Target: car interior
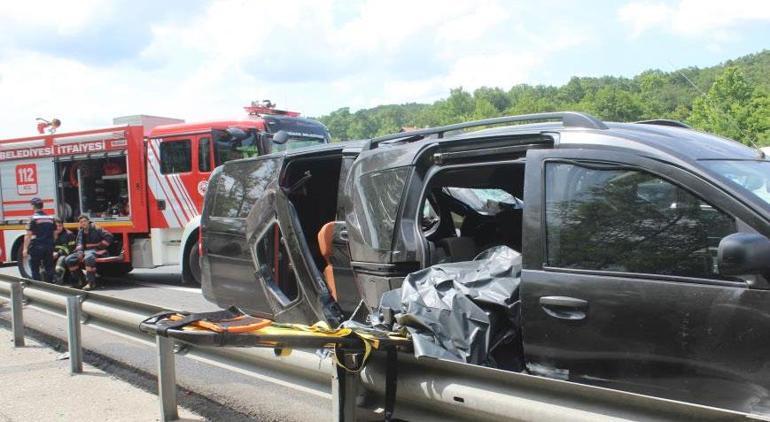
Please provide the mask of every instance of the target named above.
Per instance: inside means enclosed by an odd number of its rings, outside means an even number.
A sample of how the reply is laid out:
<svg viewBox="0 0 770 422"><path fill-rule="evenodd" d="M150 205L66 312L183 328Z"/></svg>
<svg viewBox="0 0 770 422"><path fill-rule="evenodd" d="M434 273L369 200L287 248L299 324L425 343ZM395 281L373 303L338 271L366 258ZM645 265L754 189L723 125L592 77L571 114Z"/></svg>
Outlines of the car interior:
<svg viewBox="0 0 770 422"><path fill-rule="evenodd" d="M341 160L341 155L331 157L314 157L310 159L299 159L289 164L284 175L281 185L296 213L307 245L319 272L323 273L328 264L328 253L329 245L319 245L319 237L330 243L329 227L323 232L324 236L318 235L326 225L335 221L337 209L337 194ZM333 279L326 281L332 291L335 290Z"/></svg>
<svg viewBox="0 0 770 422"><path fill-rule="evenodd" d="M471 260L485 250L493 246L506 245L520 252L522 243L522 229L524 161L514 161L497 164L486 164L482 166L465 166L442 170L431 177L426 188L420 218L423 234L427 244L425 267L440 263ZM333 273L332 240L337 215L337 195L341 156L323 158L315 157L311 160L297 160L289 164L284 174L281 185L295 211L302 230L304 239L318 270L335 298L344 301L356 296L355 291L335 282Z"/></svg>
<svg viewBox="0 0 770 422"><path fill-rule="evenodd" d="M431 177L426 187L420 217L423 235L427 243L426 266L442 263L472 260L476 255L493 246L505 245L521 253L522 239L523 188L524 178L524 161L491 165L458 167L442 170Z"/></svg>

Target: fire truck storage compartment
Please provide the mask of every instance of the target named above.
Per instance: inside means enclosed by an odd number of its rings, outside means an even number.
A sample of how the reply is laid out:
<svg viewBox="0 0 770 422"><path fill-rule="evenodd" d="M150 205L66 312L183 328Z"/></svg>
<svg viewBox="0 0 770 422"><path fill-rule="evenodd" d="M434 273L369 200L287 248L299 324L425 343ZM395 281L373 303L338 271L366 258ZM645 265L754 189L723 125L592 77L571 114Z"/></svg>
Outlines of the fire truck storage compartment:
<svg viewBox="0 0 770 422"><path fill-rule="evenodd" d="M74 222L80 214L86 214L93 220L129 220L130 209L128 191L127 166L125 152L117 151L96 155L64 157L56 158L57 186L57 192L59 207L58 214L67 222Z"/></svg>

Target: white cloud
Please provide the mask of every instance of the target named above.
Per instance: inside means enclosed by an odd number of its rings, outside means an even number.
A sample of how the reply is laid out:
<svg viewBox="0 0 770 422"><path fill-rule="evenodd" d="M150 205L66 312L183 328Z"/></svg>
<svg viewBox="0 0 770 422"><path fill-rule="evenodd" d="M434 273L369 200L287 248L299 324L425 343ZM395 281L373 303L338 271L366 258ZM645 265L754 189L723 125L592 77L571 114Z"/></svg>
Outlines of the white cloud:
<svg viewBox="0 0 770 422"><path fill-rule="evenodd" d="M129 114L156 114L193 120L243 117L241 106L254 99L270 98L280 106L300 111L307 115L322 115L345 105L354 109L388 103L429 102L446 96L450 88L461 86L470 91L482 85L506 87L531 80L555 53L587 41L593 35L580 24L563 20L545 30L527 24L525 3L499 0L419 1L396 0L387 2L371 0L353 4L334 0L310 1L230 1L211 2L198 13L176 21L167 19L150 23L150 39L138 56L89 66L62 51L39 52L0 45L0 98L13 99L0 106L0 137L31 134L35 117L60 117L65 131L110 125L112 117ZM31 31L77 32L102 17L105 7L89 5L87 0L73 11L52 1L47 13L55 15L73 14L66 25L47 15L34 23ZM0 5L0 19L34 20L35 12L9 4Z"/></svg>
<svg viewBox="0 0 770 422"><path fill-rule="evenodd" d="M667 5L662 3L640 2L634 2L626 5L618 11L618 16L621 22L631 27L632 33L632 37L637 38L643 33L652 28L666 23L672 12L671 8Z"/></svg>
<svg viewBox="0 0 770 422"><path fill-rule="evenodd" d="M99 14L104 14L110 8L109 4L95 0L74 0L70 1L52 0L34 0L32 1L12 1L0 2L0 21L12 22L19 25L23 25L29 28L53 28L58 34L69 34L76 33L95 20Z"/></svg>
<svg viewBox="0 0 770 422"><path fill-rule="evenodd" d="M734 38L733 31L743 23L760 22L770 22L770 2L763 0L733 0L728 2L723 0L681 0L675 5L660 2L640 1L633 1L625 5L618 10L618 17L621 23L628 25L631 30L631 36L635 38L646 32L660 29L679 35L694 38L704 38L710 40L712 45L717 45L728 39Z"/></svg>

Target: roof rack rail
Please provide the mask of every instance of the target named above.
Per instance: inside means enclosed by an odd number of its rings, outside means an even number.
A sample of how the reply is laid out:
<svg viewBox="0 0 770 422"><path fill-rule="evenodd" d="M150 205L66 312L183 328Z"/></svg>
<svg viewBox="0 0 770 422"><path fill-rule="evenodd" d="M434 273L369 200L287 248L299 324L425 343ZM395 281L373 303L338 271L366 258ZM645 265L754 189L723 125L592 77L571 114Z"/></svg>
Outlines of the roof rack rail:
<svg viewBox="0 0 770 422"><path fill-rule="evenodd" d="M677 127L681 128L692 129L691 126L679 121L667 119L652 119L650 120L646 120L634 122L632 123L637 124L658 125L662 126Z"/></svg>
<svg viewBox="0 0 770 422"><path fill-rule="evenodd" d="M431 135L438 135L438 138L442 138L445 133L451 131L476 127L509 123L533 121L537 121L560 120L564 127L574 127L605 130L609 128L600 120L587 114L576 112L546 112L544 113L538 113L485 119L425 129L409 132L399 133L373 138L369 141L364 149L375 149L379 143L387 141L400 139L407 140L419 140Z"/></svg>

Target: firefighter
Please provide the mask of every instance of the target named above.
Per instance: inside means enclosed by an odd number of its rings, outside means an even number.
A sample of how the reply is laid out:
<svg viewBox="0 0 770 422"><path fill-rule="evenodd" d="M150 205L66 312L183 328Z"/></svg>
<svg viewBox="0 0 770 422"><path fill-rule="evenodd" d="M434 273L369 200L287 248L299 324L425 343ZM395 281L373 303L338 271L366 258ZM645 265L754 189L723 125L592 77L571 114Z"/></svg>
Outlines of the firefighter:
<svg viewBox="0 0 770 422"><path fill-rule="evenodd" d="M76 235L64 227L63 222L60 218L55 218L54 220L56 227L54 234L54 259L55 265L54 284L64 284L66 275L65 258L73 252L74 252L76 243ZM74 286L80 286L79 280L74 282Z"/></svg>
<svg viewBox="0 0 770 422"><path fill-rule="evenodd" d="M84 263L86 274L85 273L86 283L82 290L91 290L96 288L96 260L98 257L107 256L108 252L107 248L112 244L113 238L112 234L105 230L96 226L92 223L87 215L81 215L78 219L80 228L77 235L75 252L69 255L65 260L65 264L74 276L83 275L80 271L80 263Z"/></svg>
<svg viewBox="0 0 770 422"><path fill-rule="evenodd" d="M46 215L43 211L43 202L40 198L36 197L30 201L33 208L34 212L27 227L23 245L22 258L26 260L29 256L32 279L42 280L40 272L41 264L44 268L45 274L45 281L50 282L54 271L53 264L54 234L55 226L53 217Z"/></svg>

